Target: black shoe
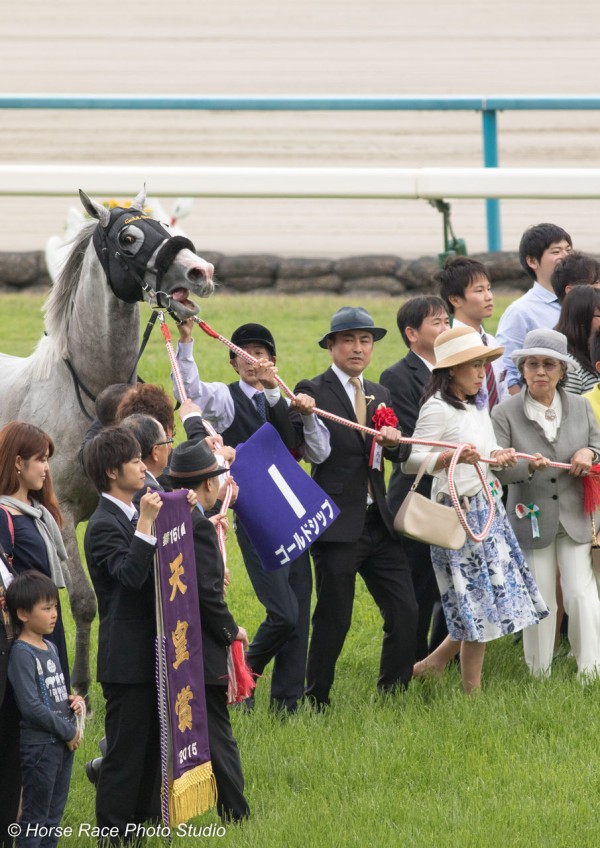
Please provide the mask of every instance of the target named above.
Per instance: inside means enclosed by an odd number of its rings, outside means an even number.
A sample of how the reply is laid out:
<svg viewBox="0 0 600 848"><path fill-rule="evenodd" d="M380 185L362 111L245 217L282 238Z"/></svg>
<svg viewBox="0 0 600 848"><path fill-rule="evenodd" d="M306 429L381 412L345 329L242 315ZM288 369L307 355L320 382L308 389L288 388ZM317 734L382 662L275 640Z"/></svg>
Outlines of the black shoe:
<svg viewBox="0 0 600 848"><path fill-rule="evenodd" d="M324 700L320 700L314 695L305 693L302 700L305 705L310 709L317 713L323 713L327 711L330 706L330 702L328 698L325 702Z"/></svg>
<svg viewBox="0 0 600 848"><path fill-rule="evenodd" d="M99 777L101 767L103 759L102 757L98 757L94 759L85 763L85 771L88 778L93 785L97 785Z"/></svg>

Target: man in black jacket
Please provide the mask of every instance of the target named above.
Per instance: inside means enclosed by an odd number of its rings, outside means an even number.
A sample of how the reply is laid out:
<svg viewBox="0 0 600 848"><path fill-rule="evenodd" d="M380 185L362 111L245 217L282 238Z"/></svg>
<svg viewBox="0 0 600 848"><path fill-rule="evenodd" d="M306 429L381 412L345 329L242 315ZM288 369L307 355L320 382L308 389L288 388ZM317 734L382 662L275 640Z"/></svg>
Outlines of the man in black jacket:
<svg viewBox="0 0 600 848"><path fill-rule="evenodd" d="M249 817L250 810L244 795L244 782L238 748L232 732L227 705L227 648L234 640L240 640L248 648L246 631L237 625L226 604L223 593L224 566L214 525L206 517L205 512L215 506L220 483L218 477L222 470L205 442L184 442L174 450L167 476L174 489L188 487L197 495L197 505L192 514L193 535L200 610L209 745L218 794L217 808L222 821L236 821Z"/></svg>
<svg viewBox="0 0 600 848"><path fill-rule="evenodd" d="M360 574L382 614L384 633L377 689L384 692L406 687L411 678L414 658L417 611L413 588L401 541L395 535L385 492L383 456L397 463L409 456L410 448L399 444L400 431L386 425L375 438L324 418L330 433L331 453L324 462L312 466L312 477L332 498L342 512L311 548L315 567L317 599L312 621L313 627L308 657L306 696L320 709L328 704L337 661L351 622L356 575ZM375 342L385 335L386 329L375 327L372 318L364 308L342 307L333 316L329 332L318 343L331 354L332 366L312 380L301 381L294 390L314 397L317 407L371 428L373 416L379 405L390 405L389 391L378 384L365 380L362 375L370 362Z"/></svg>
<svg viewBox="0 0 600 848"><path fill-rule="evenodd" d="M160 754L155 667L156 620L153 563L156 540L152 533L152 524L162 505L159 493L147 492L141 497L139 515L132 503L134 494L144 486L145 467L142 461L139 443L131 432L121 427L108 427L90 441L85 452L85 469L101 497L85 532L84 547L89 573L98 599L99 623L97 680L101 683L106 703L105 729L107 741L107 752L100 770L96 799L96 818L105 835L115 827L119 836L107 838L105 843L117 845L124 838L127 825L160 820Z"/></svg>
<svg viewBox="0 0 600 848"><path fill-rule="evenodd" d="M397 312L397 325L404 342L409 349L408 355L381 373L380 383L390 391L393 408L398 418L399 426L405 436L412 436L418 418L423 390L431 378L432 367L435 363L434 342L438 335L449 327L449 316L444 302L440 297L429 295L420 295L407 300ZM406 537L404 543L406 556L410 565L415 594L419 610L416 651L416 660L424 659L446 637L447 631L439 599L439 591L430 557L430 546ZM398 463L393 468L389 484L387 498L391 513L395 516L414 481L414 477L403 474ZM424 475L416 491L429 498L431 493L431 477ZM437 608L430 639L428 639L434 608Z"/></svg>
<svg viewBox="0 0 600 848"><path fill-rule="evenodd" d="M240 379L230 384L201 381L194 358L190 324L184 322L179 328L180 337L177 356L189 400L182 404L180 412L188 439L202 438L200 411L222 437L226 445L234 447L245 441L267 421L275 428L286 446L293 452L302 447L308 459L322 460L328 453L328 431L312 413L312 398L298 398L296 403L298 428L294 426L288 403L281 395L274 378L277 372L275 341L270 331L262 325L253 323L241 325L232 333L232 342L260 361L262 366L255 366L231 351L230 362ZM278 571L266 571L243 527L236 521L236 536L246 569L257 597L266 610L266 617L259 627L247 652L246 661L255 674L261 675L270 661L275 659L271 682L270 704L273 708L293 713L304 690L306 658L309 631L312 578L308 551ZM251 697L245 705L250 708L254 702Z"/></svg>

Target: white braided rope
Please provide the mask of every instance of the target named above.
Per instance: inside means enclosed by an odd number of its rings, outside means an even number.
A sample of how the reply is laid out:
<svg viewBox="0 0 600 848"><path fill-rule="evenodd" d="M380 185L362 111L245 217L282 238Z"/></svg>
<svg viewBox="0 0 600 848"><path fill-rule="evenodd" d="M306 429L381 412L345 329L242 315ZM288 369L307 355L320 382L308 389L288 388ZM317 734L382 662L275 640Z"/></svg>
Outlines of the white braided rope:
<svg viewBox="0 0 600 848"><path fill-rule="evenodd" d="M470 445L464 444L460 445L448 442L416 439L402 436L399 441L404 444L419 445L452 449L454 453L448 469L448 481L451 500L460 522L468 536L475 542L482 542L488 534L495 516L495 506L493 496L479 463L496 464L496 459L489 457L480 457L479 461L475 464L475 468L482 482L484 491L489 508L489 514L482 533L478 535L473 533L468 524L456 492L454 481L454 471L461 454ZM257 364L257 359L214 330L204 321L195 316L194 321L207 335L220 341L238 355L251 364ZM318 415L342 425L373 436L379 436L379 431L349 420L322 409L315 407L313 411ZM295 401L295 395L278 375L274 375L274 379L287 397ZM567 469L571 467L569 463L549 462L548 467ZM525 453L515 452L515 458L519 459L536 460L535 456Z"/></svg>

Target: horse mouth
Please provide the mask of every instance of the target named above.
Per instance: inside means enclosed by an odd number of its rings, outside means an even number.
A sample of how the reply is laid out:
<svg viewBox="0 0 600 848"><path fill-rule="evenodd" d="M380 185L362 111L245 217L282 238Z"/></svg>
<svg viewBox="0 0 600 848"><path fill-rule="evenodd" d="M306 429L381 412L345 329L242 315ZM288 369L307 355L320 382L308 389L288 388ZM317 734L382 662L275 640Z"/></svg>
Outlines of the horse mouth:
<svg viewBox="0 0 600 848"><path fill-rule="evenodd" d="M170 293L171 301L171 306L174 312L185 317L189 317L198 313L199 308L189 297L189 290L185 288L177 288Z"/></svg>

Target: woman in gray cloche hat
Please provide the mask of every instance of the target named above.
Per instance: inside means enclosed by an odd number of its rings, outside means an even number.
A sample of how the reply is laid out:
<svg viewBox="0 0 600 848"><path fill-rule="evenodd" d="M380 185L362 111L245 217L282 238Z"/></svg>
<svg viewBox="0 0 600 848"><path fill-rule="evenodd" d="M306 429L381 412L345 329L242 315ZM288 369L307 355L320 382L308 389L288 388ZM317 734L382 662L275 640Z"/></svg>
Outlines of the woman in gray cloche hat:
<svg viewBox="0 0 600 848"><path fill-rule="evenodd" d="M507 513L528 564L552 613L539 625L523 630L523 644L526 663L534 675L544 676L550 673L554 649L556 622L556 579L558 566L565 610L569 617L569 638L581 681L600 674L600 601L591 564L591 518L584 514L584 491L582 479L600 457L600 431L590 404L582 397L565 392L562 385L568 372L576 367L568 352L566 336L554 330L536 329L527 334L522 348L511 353L525 383L520 393L493 409L492 418L499 445L536 456L532 461L520 460L515 467L499 470L498 475L503 484L509 484ZM570 469L548 468L549 461L568 463Z"/></svg>

